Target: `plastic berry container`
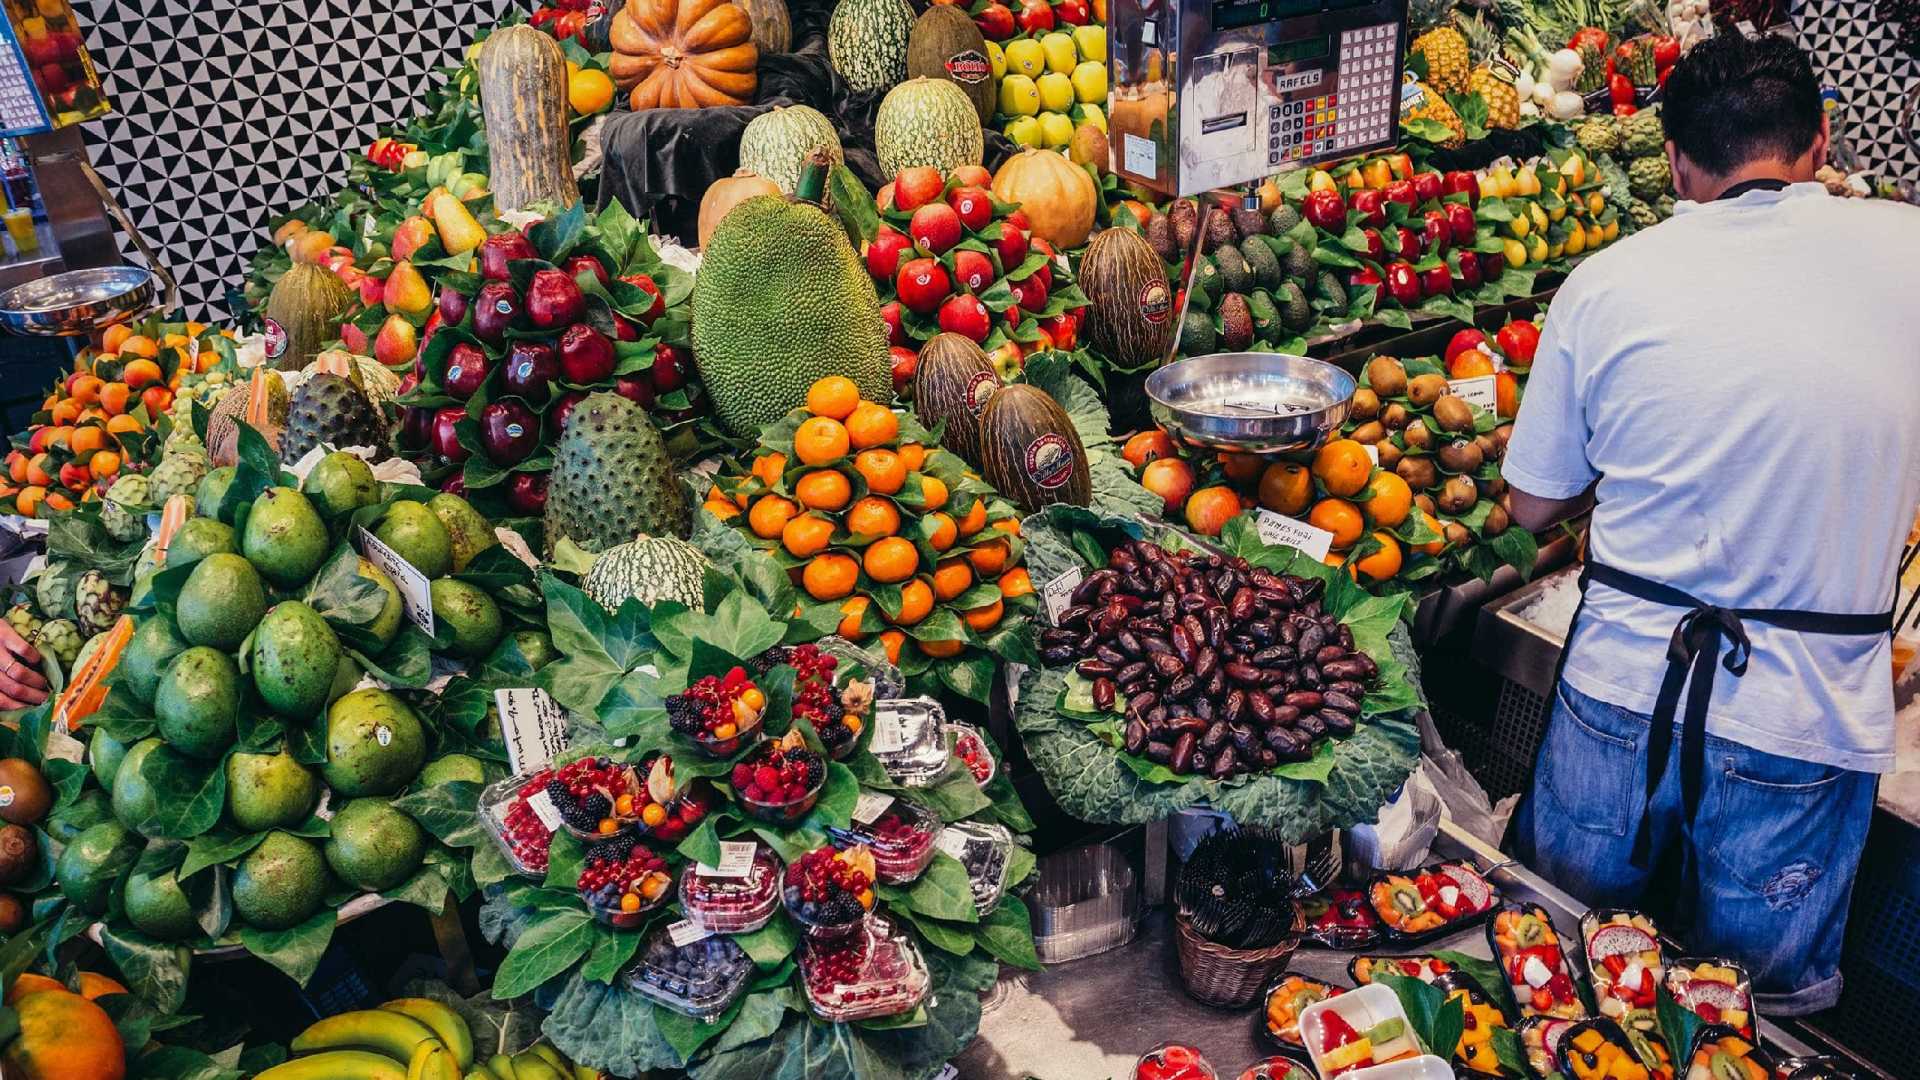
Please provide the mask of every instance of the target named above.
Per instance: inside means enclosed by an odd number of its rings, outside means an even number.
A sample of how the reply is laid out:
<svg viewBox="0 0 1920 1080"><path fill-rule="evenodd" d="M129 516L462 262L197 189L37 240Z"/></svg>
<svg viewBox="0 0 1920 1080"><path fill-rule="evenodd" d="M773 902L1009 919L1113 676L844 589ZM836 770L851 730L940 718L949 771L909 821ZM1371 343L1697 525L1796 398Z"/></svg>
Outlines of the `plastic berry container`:
<svg viewBox="0 0 1920 1080"><path fill-rule="evenodd" d="M877 917L864 923L861 933L833 943L810 941L803 947L800 964L803 985L812 1011L824 1021L843 1022L881 1018L908 1013L923 1002L931 985L928 970L916 947L885 920Z"/></svg>
<svg viewBox="0 0 1920 1080"><path fill-rule="evenodd" d="M735 796L743 811L754 819L771 824L786 825L803 819L816 804L825 785L824 762L820 762L817 779L796 792L770 799L759 796L756 792L766 790L759 785L761 768L770 768L778 772L790 755L802 754L817 758L811 750L766 741L734 767L730 776Z"/></svg>
<svg viewBox="0 0 1920 1080"><path fill-rule="evenodd" d="M870 823L853 822L848 829L829 828L828 832L837 844L845 846L864 845L872 851L879 881L888 884L905 884L917 878L932 861L936 849L935 841L941 827L938 817L930 811L906 800L896 799Z"/></svg>
<svg viewBox="0 0 1920 1080"><path fill-rule="evenodd" d="M979 787L983 789L997 776L997 762L984 735L971 725L957 722L949 722L944 725L944 731L953 740L952 757L963 767L967 769Z"/></svg>
<svg viewBox="0 0 1920 1080"><path fill-rule="evenodd" d="M631 836L595 846L601 849L614 848L613 852L589 850L576 889L582 901L596 922L618 929L634 929L641 925L650 914L672 899L675 891L672 872L663 858Z"/></svg>
<svg viewBox="0 0 1920 1080"><path fill-rule="evenodd" d="M1005 893L1014 843L1011 832L1004 826L992 823L964 821L944 827L936 838L936 848L957 860L966 869L977 914L983 918L997 909Z"/></svg>
<svg viewBox="0 0 1920 1080"><path fill-rule="evenodd" d="M719 873L720 868L697 865L684 871L680 877L679 898L682 910L688 920L711 933L749 933L767 925L781 905L781 862L766 845L743 840L754 848L746 875L732 876Z"/></svg>
<svg viewBox="0 0 1920 1080"><path fill-rule="evenodd" d="M743 667L735 666L723 676L707 675L696 681L685 692L668 696L666 706L670 725L674 731L686 737L703 755L713 758L731 757L759 738L764 723L765 695L751 680Z"/></svg>
<svg viewBox="0 0 1920 1080"><path fill-rule="evenodd" d="M642 779L630 765L601 756L583 758L551 768L545 787L546 794L558 811L562 828L576 839L588 844L605 840L627 829L638 826L640 807L645 801Z"/></svg>
<svg viewBox="0 0 1920 1080"><path fill-rule="evenodd" d="M874 700L901 698L905 694L906 680L899 668L887 659L883 651L859 645L837 635L831 635L813 643L825 654L835 657L839 662L835 669L834 682L837 689L844 689L850 681L864 681L871 684Z"/></svg>
<svg viewBox="0 0 1920 1080"><path fill-rule="evenodd" d="M1217 1080L1218 1073L1196 1047L1179 1043L1162 1043L1137 1058L1133 1073L1134 1080Z"/></svg>
<svg viewBox="0 0 1920 1080"><path fill-rule="evenodd" d="M508 865L518 874L531 878L543 878L547 870L549 846L553 832L561 826L557 811L542 793L546 779L551 775L549 769L534 774L515 776L494 782L483 789L478 800L479 816Z"/></svg>
<svg viewBox="0 0 1920 1080"><path fill-rule="evenodd" d="M663 927L649 937L638 960L623 973L626 986L663 1007L707 1024L718 1020L744 991L754 970L753 962L731 938L711 935L676 947L667 928Z"/></svg>
<svg viewBox="0 0 1920 1080"><path fill-rule="evenodd" d="M887 700L876 702L868 748L894 782L906 787L930 786L944 774L952 760L943 729L947 722L943 707L930 697Z"/></svg>
<svg viewBox="0 0 1920 1080"><path fill-rule="evenodd" d="M850 868L866 873L874 865L871 854L857 848L838 853L832 847L822 847L789 864L782 873L781 896L788 916L810 940L824 942L845 940L858 934L874 906L871 876L867 876L864 888L852 893L836 884L827 886L815 897L808 897L804 891L810 878L819 887L818 874L827 869L838 871L841 867L826 868L826 861L847 862Z"/></svg>

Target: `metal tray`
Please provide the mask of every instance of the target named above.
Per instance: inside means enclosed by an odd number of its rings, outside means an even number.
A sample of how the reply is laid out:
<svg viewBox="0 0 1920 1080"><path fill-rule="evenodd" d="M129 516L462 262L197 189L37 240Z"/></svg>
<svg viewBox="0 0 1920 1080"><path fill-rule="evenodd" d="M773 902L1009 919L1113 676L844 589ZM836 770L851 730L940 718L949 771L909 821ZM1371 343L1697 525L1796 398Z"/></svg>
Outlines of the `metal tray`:
<svg viewBox="0 0 1920 1080"><path fill-rule="evenodd" d="M1195 446L1219 450L1258 453L1306 450L1317 446L1345 422L1356 381L1353 376L1339 367L1311 358L1279 353L1214 353L1186 359L1154 371L1144 383L1153 419L1177 438Z"/></svg>
<svg viewBox="0 0 1920 1080"><path fill-rule="evenodd" d="M1516 613L1566 577L1579 574L1578 566L1569 566L1539 578L1483 606L1478 615L1473 650L1476 659L1503 677L1531 691L1543 699L1551 699L1553 675L1565 643L1563 635L1537 625Z"/></svg>

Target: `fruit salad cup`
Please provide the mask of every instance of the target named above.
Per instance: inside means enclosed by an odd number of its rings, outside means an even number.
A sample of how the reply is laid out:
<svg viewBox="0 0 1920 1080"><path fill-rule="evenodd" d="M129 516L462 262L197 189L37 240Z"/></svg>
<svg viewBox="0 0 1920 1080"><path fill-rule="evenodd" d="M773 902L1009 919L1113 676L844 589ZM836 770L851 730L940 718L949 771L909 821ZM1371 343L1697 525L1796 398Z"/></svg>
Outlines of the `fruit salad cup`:
<svg viewBox="0 0 1920 1080"><path fill-rule="evenodd" d="M1217 1073L1197 1048L1182 1043L1162 1043L1138 1058L1133 1073L1134 1080L1217 1080Z"/></svg>
<svg viewBox="0 0 1920 1080"><path fill-rule="evenodd" d="M745 864L744 873L735 873L736 865L708 866L700 863L683 872L680 879L679 894L681 909L689 921L712 933L750 933L766 925L781 905L781 864L770 848L754 841L723 842L723 851L728 843L741 843L753 849Z"/></svg>
<svg viewBox="0 0 1920 1080"><path fill-rule="evenodd" d="M620 929L634 929L641 925L649 914L671 899L673 892L673 875L665 859L641 842L635 834L625 833L588 848L577 886L578 893L596 921Z"/></svg>
<svg viewBox="0 0 1920 1080"><path fill-rule="evenodd" d="M1545 1016L1535 1016L1521 1020L1516 1029L1530 1070L1537 1077L1554 1077L1560 1075L1560 1062L1559 1051L1564 1037L1575 1021Z"/></svg>
<svg viewBox="0 0 1920 1080"><path fill-rule="evenodd" d="M932 812L904 800L896 799L870 823L853 822L847 829L828 829L836 845L849 848L863 846L871 850L879 881L891 885L907 884L917 878L932 861L935 851L935 839L941 828L940 820Z"/></svg>
<svg viewBox="0 0 1920 1080"><path fill-rule="evenodd" d="M785 664L795 669L792 711L795 718L807 720L833 760L844 760L857 750L860 734L869 726L877 697L896 695L904 683L882 654L869 652L838 637L829 637L819 642L771 649L756 659L756 665ZM890 682L875 674L882 667L894 672ZM879 683L886 680L887 693L882 693Z"/></svg>
<svg viewBox="0 0 1920 1080"><path fill-rule="evenodd" d="M1509 903L1496 913L1488 929L1489 942L1523 1016L1545 1015L1566 1019L1585 1019L1586 1010L1575 985L1562 937L1555 928L1548 911L1536 904Z"/></svg>
<svg viewBox="0 0 1920 1080"><path fill-rule="evenodd" d="M1707 1024L1698 1031L1694 1038L1685 1080L1768 1080L1776 1067L1772 1056L1747 1036L1724 1024Z"/></svg>
<svg viewBox="0 0 1920 1080"><path fill-rule="evenodd" d="M690 738L703 754L716 758L730 757L757 735L763 725L766 700L764 692L752 683L743 667L735 666L723 676L708 675L697 680L683 693L669 696L665 706L673 731Z"/></svg>
<svg viewBox="0 0 1920 1080"><path fill-rule="evenodd" d="M1615 909L1597 909L1582 916L1580 924L1586 960L1599 1012L1623 1026L1649 1032L1657 1030L1657 991L1664 982L1665 968L1657 927L1651 918L1639 912Z"/></svg>
<svg viewBox="0 0 1920 1080"><path fill-rule="evenodd" d="M1436 978L1432 983L1445 993L1448 1000L1460 999L1462 1006L1462 1033L1450 1056L1456 1067L1470 1073L1499 1077L1502 1070L1494 1044L1495 1032L1508 1027L1504 1013L1471 978L1458 971L1450 971Z"/></svg>
<svg viewBox="0 0 1920 1080"><path fill-rule="evenodd" d="M677 843L688 835L708 813L716 800L711 788L703 782L681 783L676 776L672 759L665 752L655 752L642 760L635 771L641 782L640 791L632 804L637 808L634 827L643 834L667 844Z"/></svg>
<svg viewBox="0 0 1920 1080"><path fill-rule="evenodd" d="M828 845L809 852L788 865L782 877L782 898L789 917L814 941L838 941L857 935L874 906L875 863L872 853L863 847L853 847L840 852Z"/></svg>
<svg viewBox="0 0 1920 1080"><path fill-rule="evenodd" d="M551 769L544 785L545 795L558 811L562 825L571 835L585 844L603 840L639 823L640 803L645 797L641 782L633 767L605 756L582 758Z"/></svg>
<svg viewBox="0 0 1920 1080"><path fill-rule="evenodd" d="M1573 1022L1562 1036L1559 1045L1559 1055L1563 1073L1573 1080L1654 1080L1653 1075L1635 1052L1618 1024L1607 1018L1601 1017Z"/></svg>
<svg viewBox="0 0 1920 1080"><path fill-rule="evenodd" d="M623 975L627 986L665 1008L708 1024L718 1020L744 991L754 971L754 963L730 937L710 936L676 947L669 929L664 927L651 934L638 961Z"/></svg>
<svg viewBox="0 0 1920 1080"><path fill-rule="evenodd" d="M897 1016L915 1009L926 998L930 985L929 971L914 944L885 919L877 918L856 924L857 933L833 942L810 940L803 946L800 962L802 980L812 1012L831 1023Z"/></svg>
<svg viewBox="0 0 1920 1080"><path fill-rule="evenodd" d="M1356 985L1368 985L1378 974L1389 974L1417 979L1431 985L1441 976L1457 969L1448 961L1432 956L1356 956L1348 962L1348 975Z"/></svg>
<svg viewBox="0 0 1920 1080"><path fill-rule="evenodd" d="M1264 996L1264 1031L1267 1037L1283 1050L1299 1053L1306 1052L1299 1026L1300 1014L1307 1006L1346 992L1343 988L1295 973L1286 973L1268 988Z"/></svg>
<svg viewBox="0 0 1920 1080"><path fill-rule="evenodd" d="M730 770L729 781L743 810L756 820L783 825L799 821L813 809L825 784L826 764L823 756L807 747L798 729L791 729L781 739L764 742Z"/></svg>
<svg viewBox="0 0 1920 1080"><path fill-rule="evenodd" d="M1284 1056L1273 1056L1254 1063L1246 1068L1236 1080L1314 1080L1311 1073L1297 1061Z"/></svg>
<svg viewBox="0 0 1920 1080"><path fill-rule="evenodd" d="M1327 1080L1351 1072L1421 1056L1422 1049L1395 992L1377 983L1306 1006L1300 1013L1299 1030L1317 1072Z"/></svg>
<svg viewBox="0 0 1920 1080"><path fill-rule="evenodd" d="M1390 935L1402 941L1424 940L1458 929L1485 915L1499 900L1498 892L1474 869L1462 863L1445 863L1409 872L1382 874L1369 884L1368 900Z"/></svg>
<svg viewBox="0 0 1920 1080"><path fill-rule="evenodd" d="M1669 965L1666 974L1666 987L1677 1003L1693 1012L1708 1023L1725 1025L1749 1039L1753 1038L1752 989L1745 969L1732 961L1716 958L1682 958Z"/></svg>
<svg viewBox="0 0 1920 1080"><path fill-rule="evenodd" d="M1307 923L1306 938L1331 948L1342 949L1356 949L1371 946L1382 936L1378 917L1369 904L1365 893L1358 889L1336 886L1325 892L1300 901Z"/></svg>

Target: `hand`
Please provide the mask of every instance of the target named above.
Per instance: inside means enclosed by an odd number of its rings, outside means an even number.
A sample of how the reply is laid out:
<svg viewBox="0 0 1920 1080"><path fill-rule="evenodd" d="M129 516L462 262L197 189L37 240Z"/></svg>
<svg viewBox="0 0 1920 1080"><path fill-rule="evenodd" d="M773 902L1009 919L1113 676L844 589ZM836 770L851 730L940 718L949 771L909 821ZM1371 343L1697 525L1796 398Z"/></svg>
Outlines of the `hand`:
<svg viewBox="0 0 1920 1080"><path fill-rule="evenodd" d="M39 668L42 655L16 632L10 624L0 621L0 709L30 708L45 702L49 695L49 684Z"/></svg>

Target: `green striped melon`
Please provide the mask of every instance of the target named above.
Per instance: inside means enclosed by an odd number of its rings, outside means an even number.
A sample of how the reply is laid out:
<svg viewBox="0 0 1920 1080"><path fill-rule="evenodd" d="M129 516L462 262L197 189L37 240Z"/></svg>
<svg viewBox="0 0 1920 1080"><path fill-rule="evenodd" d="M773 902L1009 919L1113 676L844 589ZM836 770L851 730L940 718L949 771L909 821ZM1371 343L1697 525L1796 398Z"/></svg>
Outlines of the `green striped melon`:
<svg viewBox="0 0 1920 1080"><path fill-rule="evenodd" d="M908 41L916 16L908 0L839 0L830 18L827 43L831 65L856 93L887 89L905 79Z"/></svg>
<svg viewBox="0 0 1920 1080"><path fill-rule="evenodd" d="M980 165L984 152L984 136L973 102L955 83L939 79L917 78L897 85L882 101L875 120L875 146L882 174L890 179L909 167L929 165L945 174L962 165Z"/></svg>
<svg viewBox="0 0 1920 1080"><path fill-rule="evenodd" d="M792 195L801 172L810 154L817 149L825 149L833 165L844 163L843 151L833 124L824 114L808 105L776 107L750 121L742 133L739 151L741 167L773 182L785 194Z"/></svg>
<svg viewBox="0 0 1920 1080"><path fill-rule="evenodd" d="M710 563L697 547L675 537L643 536L598 555L582 582L583 590L610 612L615 612L629 597L649 606L667 599L680 602L697 611L704 608L704 572Z"/></svg>

